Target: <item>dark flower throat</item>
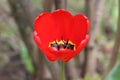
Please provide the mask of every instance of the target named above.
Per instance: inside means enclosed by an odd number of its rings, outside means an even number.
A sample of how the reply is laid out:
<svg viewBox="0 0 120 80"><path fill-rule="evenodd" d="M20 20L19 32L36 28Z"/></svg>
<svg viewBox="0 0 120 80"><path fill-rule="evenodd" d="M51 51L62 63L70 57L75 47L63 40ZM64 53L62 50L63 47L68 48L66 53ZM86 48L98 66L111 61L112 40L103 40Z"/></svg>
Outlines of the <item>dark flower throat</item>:
<svg viewBox="0 0 120 80"><path fill-rule="evenodd" d="M54 47L59 50L60 49L62 48L67 49L75 50L75 45L70 41L64 41L62 40L58 42L56 39L55 41L51 42L49 46L52 47Z"/></svg>

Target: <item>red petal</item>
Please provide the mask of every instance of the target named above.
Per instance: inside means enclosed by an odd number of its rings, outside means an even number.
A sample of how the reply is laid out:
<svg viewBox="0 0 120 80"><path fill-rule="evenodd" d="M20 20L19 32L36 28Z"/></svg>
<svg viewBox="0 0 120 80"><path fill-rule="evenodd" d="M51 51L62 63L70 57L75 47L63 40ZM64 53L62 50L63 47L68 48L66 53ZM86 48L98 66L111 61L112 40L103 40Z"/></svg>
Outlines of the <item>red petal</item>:
<svg viewBox="0 0 120 80"><path fill-rule="evenodd" d="M89 40L89 35L86 35L85 39L83 40L82 40L77 49L74 53L69 54L69 56L68 56L63 60L66 62L67 62L72 58L76 56L78 54L79 54L80 51L85 47Z"/></svg>
<svg viewBox="0 0 120 80"><path fill-rule="evenodd" d="M73 41L71 42L78 44L76 45L77 47L80 43L85 37L88 31L90 23L89 22L89 21L86 16L85 16L81 14L77 14L79 15L74 16L73 25L70 32L68 33L72 35L68 36L70 37L69 40Z"/></svg>
<svg viewBox="0 0 120 80"><path fill-rule="evenodd" d="M61 36L58 35L59 31L59 29L57 28L55 23L51 15L51 13L45 12L47 13L40 14L36 19L34 23L34 27L36 28L34 28L36 32L37 32L39 37L40 37L42 46L47 47L49 46L49 42L51 42L57 38Z"/></svg>
<svg viewBox="0 0 120 80"><path fill-rule="evenodd" d="M56 55L55 57L54 53L52 53L47 49L45 50L44 48L43 53L45 53L45 54L50 61L52 61L52 62L57 60Z"/></svg>
<svg viewBox="0 0 120 80"><path fill-rule="evenodd" d="M36 43L39 48L43 47L41 45L41 41L39 37L40 36L38 36L36 31L35 30L33 36Z"/></svg>
<svg viewBox="0 0 120 80"><path fill-rule="evenodd" d="M58 34L60 34L62 39L67 40L68 40L70 28L72 23L73 16L67 11L62 9L58 10L56 10L56 11L52 13L53 18L55 19L55 23L58 24L55 26L59 27L60 33Z"/></svg>
<svg viewBox="0 0 120 80"><path fill-rule="evenodd" d="M56 48L52 47L48 49L50 50L49 51L52 53L54 53L56 59L59 60L63 60L68 56L70 55L68 54L74 53L74 51L69 49L64 49L56 50Z"/></svg>
<svg viewBox="0 0 120 80"><path fill-rule="evenodd" d="M45 13L38 15L40 16L36 18L34 25L35 27L34 38L38 46L44 53L48 58L51 61L59 60L63 60L67 62L69 60L73 57L75 56L84 48L88 41L89 37L85 37L89 28L89 22L87 18L81 14L74 16L73 16L68 12L64 10L58 10L52 13L45 12ZM64 39L62 40L69 40L76 44L76 51L71 50L67 49L63 49L57 50L58 49L51 47L53 48L49 47L49 43L54 41L55 40L57 39L58 40Z"/></svg>
<svg viewBox="0 0 120 80"><path fill-rule="evenodd" d="M38 36L36 31L34 31L34 35L33 33L34 39L35 41L40 50L44 51L43 52L47 57L50 61L55 61L56 59L54 54L49 52L48 48L44 48L41 43L41 41L39 37L40 36Z"/></svg>

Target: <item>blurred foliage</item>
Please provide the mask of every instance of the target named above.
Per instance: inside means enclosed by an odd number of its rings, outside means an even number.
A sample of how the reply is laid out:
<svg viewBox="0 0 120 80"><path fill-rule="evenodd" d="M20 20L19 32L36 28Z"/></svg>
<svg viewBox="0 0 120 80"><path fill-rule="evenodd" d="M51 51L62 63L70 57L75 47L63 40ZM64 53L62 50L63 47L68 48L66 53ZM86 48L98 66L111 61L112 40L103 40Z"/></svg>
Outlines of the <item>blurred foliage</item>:
<svg viewBox="0 0 120 80"><path fill-rule="evenodd" d="M120 51L119 49L118 60L120 63Z"/></svg>
<svg viewBox="0 0 120 80"><path fill-rule="evenodd" d="M23 62L26 69L27 70L29 71L27 72L34 73L35 71L35 69L32 63L32 61L26 48L24 44L20 44L20 53L22 54L20 54Z"/></svg>
<svg viewBox="0 0 120 80"><path fill-rule="evenodd" d="M112 13L112 15L113 27L114 32L116 32L117 27L118 23L118 2L119 1L115 0L114 6L112 10L113 10Z"/></svg>
<svg viewBox="0 0 120 80"><path fill-rule="evenodd" d="M11 24L8 23L11 23L7 20L3 20L5 21L0 21L0 33L6 35L14 35L16 33L16 29L14 28L12 28ZM12 21L12 23L13 23L13 22Z"/></svg>
<svg viewBox="0 0 120 80"><path fill-rule="evenodd" d="M101 80L101 76L100 75L96 73L92 78L88 76L85 77L84 80Z"/></svg>
<svg viewBox="0 0 120 80"><path fill-rule="evenodd" d="M3 53L0 52L0 67L5 67L3 66L9 62L9 60L7 57L7 54Z"/></svg>
<svg viewBox="0 0 120 80"><path fill-rule="evenodd" d="M114 67L110 72L105 79L106 80L120 80L120 63L118 63L118 65L117 63L115 67L114 65Z"/></svg>
<svg viewBox="0 0 120 80"><path fill-rule="evenodd" d="M69 0L68 3L68 10L70 10L73 14L78 13L84 13L85 12L84 1L85 0Z"/></svg>
<svg viewBox="0 0 120 80"><path fill-rule="evenodd" d="M36 8L39 9L41 9L43 5L42 4L42 0L31 0Z"/></svg>

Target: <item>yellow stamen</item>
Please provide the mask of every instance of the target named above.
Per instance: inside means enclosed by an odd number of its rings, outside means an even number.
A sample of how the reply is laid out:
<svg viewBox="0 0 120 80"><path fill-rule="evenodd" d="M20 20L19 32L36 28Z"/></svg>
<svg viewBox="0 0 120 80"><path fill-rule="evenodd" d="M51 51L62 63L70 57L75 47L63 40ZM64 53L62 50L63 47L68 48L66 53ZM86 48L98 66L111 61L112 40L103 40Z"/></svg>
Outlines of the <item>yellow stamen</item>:
<svg viewBox="0 0 120 80"><path fill-rule="evenodd" d="M73 51L74 50L76 50L75 45L75 44L70 41L68 41L68 44L74 45Z"/></svg>

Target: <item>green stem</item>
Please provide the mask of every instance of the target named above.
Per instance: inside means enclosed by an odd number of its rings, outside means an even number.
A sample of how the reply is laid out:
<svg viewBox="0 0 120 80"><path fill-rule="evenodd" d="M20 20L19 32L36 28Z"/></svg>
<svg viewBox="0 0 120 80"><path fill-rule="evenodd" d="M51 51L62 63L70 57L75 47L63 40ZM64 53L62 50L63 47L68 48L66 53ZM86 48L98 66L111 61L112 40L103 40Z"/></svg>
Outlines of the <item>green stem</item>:
<svg viewBox="0 0 120 80"><path fill-rule="evenodd" d="M62 80L65 80L65 76L64 67L64 61L62 61L61 64L61 70L62 70L61 74Z"/></svg>

